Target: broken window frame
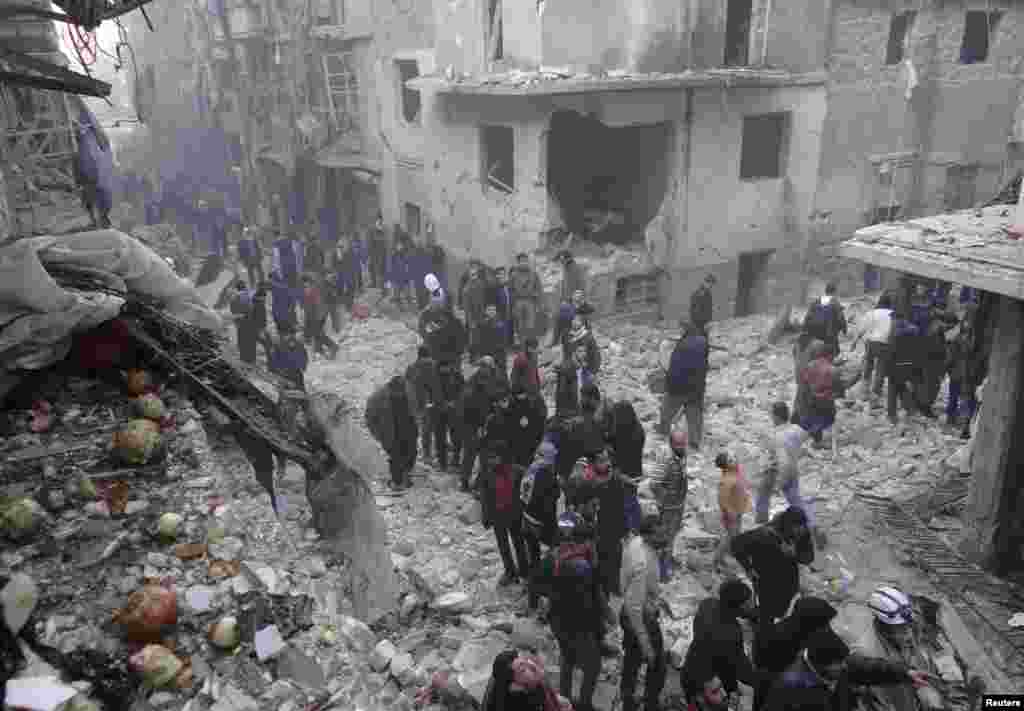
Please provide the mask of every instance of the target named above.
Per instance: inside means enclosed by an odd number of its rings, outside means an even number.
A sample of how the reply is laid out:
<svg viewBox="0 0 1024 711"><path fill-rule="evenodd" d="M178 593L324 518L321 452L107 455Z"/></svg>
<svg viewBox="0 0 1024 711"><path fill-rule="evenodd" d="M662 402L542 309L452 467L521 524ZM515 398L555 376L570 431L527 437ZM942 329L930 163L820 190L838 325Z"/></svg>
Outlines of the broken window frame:
<svg viewBox="0 0 1024 711"><path fill-rule="evenodd" d="M726 24L724 36L723 66L748 66L750 62L751 29L753 25L753 0L728 0L726 8ZM731 16L736 13L730 12L740 3L745 3L744 7L747 9L745 23L735 24L730 22ZM746 27L744 31L740 32L742 27ZM735 47L736 51L732 51Z"/></svg>
<svg viewBox="0 0 1024 711"><path fill-rule="evenodd" d="M491 188L507 194L514 193L516 189L515 178L515 153L516 139L514 127L498 124L481 124L480 129L481 163L481 179L485 188ZM488 140L488 135L498 131L511 137L510 153L507 157L509 164L507 174L497 175L498 166L502 166L503 161L494 159L491 155L490 145L492 141Z"/></svg>
<svg viewBox="0 0 1024 711"><path fill-rule="evenodd" d="M486 0L484 21L485 25L485 43L488 61L498 61L504 59L503 16L503 0Z"/></svg>
<svg viewBox="0 0 1024 711"><path fill-rule="evenodd" d="M742 120L741 131L739 177L741 181L751 181L779 179L785 176L787 168L787 158L790 140L791 112L785 111L759 114L745 115ZM765 143L765 135L751 136L748 142L748 127L755 121L778 120L779 130L777 151L774 170L767 171L750 164L756 160L749 151L761 150L761 146Z"/></svg>
<svg viewBox="0 0 1024 711"><path fill-rule="evenodd" d="M337 52L325 52L321 57L321 68L323 75L325 94L328 103L329 115L336 131L341 134L357 133L360 128L359 114L360 108L359 83L353 59L355 52L348 50ZM331 72L331 60L339 61L341 72Z"/></svg>
<svg viewBox="0 0 1024 711"><path fill-rule="evenodd" d="M419 90L408 87L406 82L420 76L419 61L414 58L399 58L394 60L395 70L398 80L400 114L404 122L409 125L420 125L422 116L422 96ZM410 74L404 69L410 67L414 68L415 74Z"/></svg>
<svg viewBox="0 0 1024 711"><path fill-rule="evenodd" d="M876 188L875 199L870 212L869 222L873 225L897 220L901 217L906 197L906 192L909 188L912 178L912 161L905 159L881 161L876 164L875 183ZM901 173L904 179L899 181L897 171Z"/></svg>
<svg viewBox="0 0 1024 711"><path fill-rule="evenodd" d="M614 307L616 313L631 313L652 310L658 307L660 303L660 296L658 272L638 274L617 278L615 282Z"/></svg>
<svg viewBox="0 0 1024 711"><path fill-rule="evenodd" d="M418 239L421 235L423 222L422 208L417 204L409 202L405 202L403 206L403 213L405 225L405 229L408 235L414 239Z"/></svg>
<svg viewBox="0 0 1024 711"><path fill-rule="evenodd" d="M969 10L965 13L964 28L960 51L959 63L967 65L988 63L990 61L994 35L1003 14L1000 10ZM982 37L984 38L984 48L976 47L970 47L974 41L980 42ZM978 25L979 20L984 20L984 25Z"/></svg>
<svg viewBox="0 0 1024 711"><path fill-rule="evenodd" d="M333 27L344 26L346 18L346 11L345 0L313 0L312 18L314 27ZM322 14L318 11L327 9L327 14Z"/></svg>
<svg viewBox="0 0 1024 711"><path fill-rule="evenodd" d="M886 50L885 64L890 66L901 64L909 52L909 38L917 13L913 10L893 13L891 17L889 35Z"/></svg>

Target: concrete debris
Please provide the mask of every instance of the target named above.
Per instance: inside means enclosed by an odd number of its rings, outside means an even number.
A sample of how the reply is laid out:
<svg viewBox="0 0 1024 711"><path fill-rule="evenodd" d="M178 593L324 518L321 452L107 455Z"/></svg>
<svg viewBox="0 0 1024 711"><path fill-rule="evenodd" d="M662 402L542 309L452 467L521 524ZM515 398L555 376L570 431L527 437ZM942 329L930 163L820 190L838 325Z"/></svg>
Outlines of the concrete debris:
<svg viewBox="0 0 1024 711"><path fill-rule="evenodd" d="M273 658L285 650L286 644L276 626L272 625L256 630L254 641L257 657L261 662Z"/></svg>

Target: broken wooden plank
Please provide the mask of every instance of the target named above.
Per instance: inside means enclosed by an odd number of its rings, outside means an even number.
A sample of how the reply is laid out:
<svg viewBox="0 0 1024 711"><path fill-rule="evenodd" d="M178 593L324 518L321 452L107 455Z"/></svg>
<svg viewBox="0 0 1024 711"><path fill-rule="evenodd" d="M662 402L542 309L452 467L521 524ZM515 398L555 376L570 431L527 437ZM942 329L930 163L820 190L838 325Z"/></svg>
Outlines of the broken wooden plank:
<svg viewBox="0 0 1024 711"><path fill-rule="evenodd" d="M968 627L947 598L940 596L942 605L940 613L943 630L960 657L968 664L970 673L981 678L985 685L986 690L990 693L997 693L1014 688L1008 676L992 662L991 657L970 631Z"/></svg>
<svg viewBox="0 0 1024 711"><path fill-rule="evenodd" d="M161 463L142 467L126 468L103 472L93 473L87 475L89 479L96 480L116 479L119 478L154 475L165 472L167 467L166 463Z"/></svg>
<svg viewBox="0 0 1024 711"><path fill-rule="evenodd" d="M29 447L17 452L6 454L6 462L10 464L17 464L53 457L64 456L92 448L99 442L95 439L54 445Z"/></svg>

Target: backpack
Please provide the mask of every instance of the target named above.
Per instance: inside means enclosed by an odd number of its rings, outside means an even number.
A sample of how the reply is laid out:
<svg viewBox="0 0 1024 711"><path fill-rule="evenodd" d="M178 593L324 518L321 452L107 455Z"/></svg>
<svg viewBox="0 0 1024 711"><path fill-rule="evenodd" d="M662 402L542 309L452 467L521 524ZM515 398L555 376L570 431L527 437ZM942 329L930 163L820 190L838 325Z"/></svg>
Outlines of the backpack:
<svg viewBox="0 0 1024 711"><path fill-rule="evenodd" d="M812 306L805 319L804 326L805 332L822 341L827 343L832 339L833 321L833 306L830 304L824 304L819 301Z"/></svg>
<svg viewBox="0 0 1024 711"><path fill-rule="evenodd" d="M513 508L515 501L515 477L516 473L515 469L512 465L500 464L496 468L494 481L495 497L495 507L498 512L504 512Z"/></svg>

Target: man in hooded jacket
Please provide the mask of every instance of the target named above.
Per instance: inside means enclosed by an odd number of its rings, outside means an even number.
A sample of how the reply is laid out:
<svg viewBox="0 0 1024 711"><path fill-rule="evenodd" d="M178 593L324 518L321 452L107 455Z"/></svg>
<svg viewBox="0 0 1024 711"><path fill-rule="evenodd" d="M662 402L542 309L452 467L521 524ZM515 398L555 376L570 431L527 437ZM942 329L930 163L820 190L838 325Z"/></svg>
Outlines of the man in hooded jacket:
<svg viewBox="0 0 1024 711"><path fill-rule="evenodd" d="M680 409L684 407L688 430L689 446L699 450L703 429L703 410L710 351L707 339L695 326L683 323L683 333L671 355L666 381L666 391L663 397L659 430L666 437L672 426L672 420Z"/></svg>
<svg viewBox="0 0 1024 711"><path fill-rule="evenodd" d="M858 706L858 692L860 687L905 684L920 686L927 684L927 675L917 670L910 669L905 665L881 659L852 654L845 642L829 627L814 632L801 656L787 669L773 687L765 704L766 711L854 711Z"/></svg>
<svg viewBox="0 0 1024 711"><path fill-rule="evenodd" d="M754 583L761 615L761 628L785 616L793 599L799 591L800 574L799 565L810 565L814 559L814 548L806 516L802 510L791 507L773 518L769 523L744 532L735 537L732 542L732 553Z"/></svg>
<svg viewBox="0 0 1024 711"><path fill-rule="evenodd" d="M392 480L391 484L394 489L409 489L412 485L409 475L415 463L417 452L418 430L416 420L412 412L405 379L400 376L395 376L385 385L372 394L368 400L365 415L365 421L371 433L384 449L388 457Z"/></svg>
<svg viewBox="0 0 1024 711"><path fill-rule="evenodd" d="M693 623L693 638L687 653L681 673L682 686L687 697L691 702L695 700L700 690L699 684L702 680L694 672L698 666L698 660L710 658L713 673L720 678L727 693L733 696L739 692L738 681L757 689L763 678L754 668L745 652L743 633L739 621L741 617L753 618L756 613L752 592L746 584L735 579L725 581L720 587L718 597L707 598L699 604Z"/></svg>

